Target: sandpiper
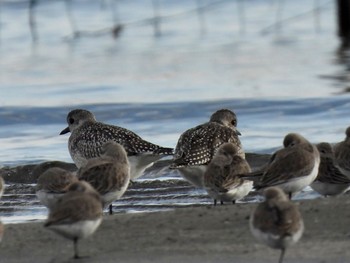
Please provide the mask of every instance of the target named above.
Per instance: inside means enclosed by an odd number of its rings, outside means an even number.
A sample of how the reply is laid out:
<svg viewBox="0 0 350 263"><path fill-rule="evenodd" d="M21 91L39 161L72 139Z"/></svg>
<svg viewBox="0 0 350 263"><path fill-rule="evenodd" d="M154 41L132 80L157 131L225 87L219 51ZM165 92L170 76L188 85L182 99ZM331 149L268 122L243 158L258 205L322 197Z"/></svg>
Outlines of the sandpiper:
<svg viewBox="0 0 350 263"><path fill-rule="evenodd" d="M36 192L36 195L42 204L48 208L51 208L55 205L59 198L63 196L68 190L69 186L73 183L79 181L75 174L61 168L53 167L48 169L38 177L38 180L35 188Z"/></svg>
<svg viewBox="0 0 350 263"><path fill-rule="evenodd" d="M245 157L241 143L238 137L241 133L236 129L237 123L237 119L235 113L227 109L221 109L212 114L209 122L196 126L185 131L180 137L176 146L172 164L170 166L171 169L178 169L178 170L184 178L194 185L201 188L204 187L204 173L208 164L212 159L219 146L226 142L231 142L238 146L238 152L240 156Z"/></svg>
<svg viewBox="0 0 350 263"><path fill-rule="evenodd" d="M350 178L343 174L338 167L335 162L334 153L332 147L329 143L324 142L316 145L318 150L320 154L321 160L318 175L314 182L309 186L314 190L322 195L327 196L337 195L341 194L345 192L349 189L350 185Z"/></svg>
<svg viewBox="0 0 350 263"><path fill-rule="evenodd" d="M55 206L50 210L48 218L44 226L68 239L73 240L74 244L74 258L79 258L78 249L78 239L85 238L94 233L101 223L103 213L101 200L100 196L89 183L83 181L79 181L70 185L69 190L66 194L62 196Z"/></svg>
<svg viewBox="0 0 350 263"><path fill-rule="evenodd" d="M135 180L141 176L145 170L145 169L149 167L156 161L167 155L173 155L173 149L159 146L144 140L139 136L133 132L124 128L106 124L97 121L92 113L83 109L76 109L69 112L67 117L68 127L61 131L60 135L71 132L69 139L68 146L70 154L77 167L79 168L86 165L88 159L99 157L101 154L102 145L108 141L112 140L122 145L125 149L127 153L130 165L130 172L131 180Z"/></svg>
<svg viewBox="0 0 350 263"><path fill-rule="evenodd" d="M1 243L4 233L4 225L0 220L0 241Z"/></svg>
<svg viewBox="0 0 350 263"><path fill-rule="evenodd" d="M222 204L225 202L231 202L235 203L236 200L239 200L246 196L253 188L253 182L238 177L238 175L251 172L251 169L247 161L238 154L239 149L234 143L223 143L220 147L208 165L208 167L204 175L204 185L207 192L214 200L214 205L216 205L218 199Z"/></svg>
<svg viewBox="0 0 350 263"><path fill-rule="evenodd" d="M2 197L4 190L5 187L5 183L2 177L0 175L0 198ZM1 242L3 237L4 231L4 226L2 222L0 220L0 242Z"/></svg>
<svg viewBox="0 0 350 263"><path fill-rule="evenodd" d="M2 197L5 187L5 183L3 178L0 176L0 199Z"/></svg>
<svg viewBox="0 0 350 263"><path fill-rule="evenodd" d="M255 186L257 190L273 186L278 186L284 190L288 195L291 200L293 194L300 191L307 186L308 186L316 179L320 162L320 156L317 148L302 136L296 133L290 133L285 136L283 143L284 147L273 154L269 162L263 171L260 179Z"/></svg>
<svg viewBox="0 0 350 263"><path fill-rule="evenodd" d="M120 198L126 191L130 181L130 168L126 152L121 145L113 141L109 141L103 145L100 157L89 159L86 165L80 168L78 172L78 177L80 180L84 180L90 183L99 193L103 201L103 206L109 206L109 213L112 214L112 202Z"/></svg>
<svg viewBox="0 0 350 263"><path fill-rule="evenodd" d="M350 125L346 130L345 135L346 133L346 136L344 140L334 145L333 150L334 148L334 154L337 165L343 174L345 174L349 179L350 177Z"/></svg>
<svg viewBox="0 0 350 263"><path fill-rule="evenodd" d="M288 199L283 190L277 187L271 187L264 190L265 201L259 204L250 217L250 229L254 237L259 241L275 249L280 249L281 253L279 263L282 263L286 249L291 245L294 245L302 236L304 229L304 224L300 213L295 204L294 204Z"/></svg>

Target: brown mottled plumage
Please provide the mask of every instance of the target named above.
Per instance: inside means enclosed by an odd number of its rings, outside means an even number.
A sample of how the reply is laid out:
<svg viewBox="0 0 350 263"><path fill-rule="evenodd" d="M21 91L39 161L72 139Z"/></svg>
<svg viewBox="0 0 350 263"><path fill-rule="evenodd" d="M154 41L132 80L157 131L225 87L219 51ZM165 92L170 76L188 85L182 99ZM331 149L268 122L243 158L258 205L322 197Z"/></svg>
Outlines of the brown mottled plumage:
<svg viewBox="0 0 350 263"><path fill-rule="evenodd" d="M103 211L102 208L102 204L100 196L89 183L83 181L79 181L70 185L68 192L61 197L53 208L50 209L48 218L44 226L53 231L65 237L74 241L74 258L79 258L77 247L78 240L87 237L96 231L102 220Z"/></svg>
<svg viewBox="0 0 350 263"><path fill-rule="evenodd" d="M0 176L0 199L2 197L5 187L5 183L3 178Z"/></svg>
<svg viewBox="0 0 350 263"><path fill-rule="evenodd" d="M311 184L315 179L317 175L320 161L319 153L316 147L299 134L295 133L290 133L285 136L283 144L284 148L279 150L274 153L266 167L262 172L262 176L255 186L256 189L261 189L273 186L280 186L287 194L288 192L290 199L293 193L301 191L305 187Z"/></svg>
<svg viewBox="0 0 350 263"><path fill-rule="evenodd" d="M67 121L69 126L60 133L62 135L71 132L69 139L68 146L70 154L77 167L79 168L85 165L89 159L101 156L102 145L109 141L115 141L123 146L129 157L131 179L136 179L142 175L145 169L152 165L156 161L167 155L173 155L173 149L159 146L144 140L139 136L133 132L124 128L106 124L96 121L95 116L89 111L81 109L77 109L70 112L67 117Z"/></svg>
<svg viewBox="0 0 350 263"><path fill-rule="evenodd" d="M84 180L88 182L98 191L102 198L104 205L105 206L109 205L109 211L112 215L112 202L120 198L125 192L129 184L130 178L130 168L126 152L122 146L114 141L111 141L104 144L102 148L102 152L101 157L89 159L86 165L78 170L78 176L79 180Z"/></svg>
<svg viewBox="0 0 350 263"><path fill-rule="evenodd" d="M279 262L282 263L285 251L287 247L296 243L302 236L304 229L303 221L300 213L295 204L289 201L283 190L277 187L271 187L264 190L265 201L259 204L250 217L250 228L253 235L257 240L273 248L282 250Z"/></svg>
<svg viewBox="0 0 350 263"><path fill-rule="evenodd" d="M344 140L334 145L334 154L336 163L339 168L343 174L345 174L349 179L350 177L350 125L346 130L346 136Z"/></svg>
<svg viewBox="0 0 350 263"><path fill-rule="evenodd" d="M4 190L5 187L5 183L2 177L0 175L0 198L2 197ZM0 242L1 242L3 237L4 231L4 226L2 222L0 220Z"/></svg>
<svg viewBox="0 0 350 263"><path fill-rule="evenodd" d="M240 134L236 128L237 124L237 119L235 113L227 109L221 109L212 114L210 121L187 130L181 135L176 146L173 161L170 167L172 169L178 169L185 178L193 184L199 187L203 187L203 177L206 167L213 157L220 145L226 142L231 142L238 146L240 155L244 158L244 152L240 141L238 137Z"/></svg>
<svg viewBox="0 0 350 263"><path fill-rule="evenodd" d="M39 177L35 188L37 197L43 205L49 208L55 205L58 199L64 194L68 191L68 187L74 182L78 181L77 177L72 173L66 170L57 167L53 167L48 169L42 174Z"/></svg>
<svg viewBox="0 0 350 263"><path fill-rule="evenodd" d="M350 186L350 178L343 174L339 168L336 164L334 154L332 147L329 143L324 142L316 145L320 154L321 160L318 175L314 182L309 186L314 190L321 194L326 196L331 195L336 195L344 193Z"/></svg>
<svg viewBox="0 0 350 263"><path fill-rule="evenodd" d="M232 143L223 143L220 147L209 164L204 176L204 185L207 192L214 200L214 204L215 206L218 199L221 202L234 202L246 196L251 190L253 186L253 182L239 178L237 175L248 173L251 171L250 167L247 161L238 154L238 147Z"/></svg>

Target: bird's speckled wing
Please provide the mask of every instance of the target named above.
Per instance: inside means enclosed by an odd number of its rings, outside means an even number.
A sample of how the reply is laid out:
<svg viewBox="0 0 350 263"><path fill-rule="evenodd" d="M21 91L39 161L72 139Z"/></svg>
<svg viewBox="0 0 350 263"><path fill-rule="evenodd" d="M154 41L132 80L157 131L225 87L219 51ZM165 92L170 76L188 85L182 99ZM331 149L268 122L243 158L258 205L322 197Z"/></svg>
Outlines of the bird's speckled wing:
<svg viewBox="0 0 350 263"><path fill-rule="evenodd" d="M219 146L226 142L232 142L236 144L241 148L241 144L237 134L234 130L219 124L215 123L207 123L190 129L183 133L180 137L178 141L177 145L175 149L174 160L172 168L180 167L190 165L200 165L207 164L210 162Z"/></svg>

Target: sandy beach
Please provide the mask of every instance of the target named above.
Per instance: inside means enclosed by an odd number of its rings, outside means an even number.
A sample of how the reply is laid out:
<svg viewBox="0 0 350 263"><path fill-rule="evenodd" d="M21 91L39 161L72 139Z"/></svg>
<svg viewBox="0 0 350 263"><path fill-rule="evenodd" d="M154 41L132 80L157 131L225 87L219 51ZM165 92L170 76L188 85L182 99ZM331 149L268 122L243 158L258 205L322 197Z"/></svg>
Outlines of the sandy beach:
<svg viewBox="0 0 350 263"><path fill-rule="evenodd" d="M85 258L77 260L72 260L73 250L72 243L44 228L42 222L6 225L6 229L0 251L0 262L148 262L203 262L278 262L279 251L268 248L256 242L249 231L248 220L250 213L257 204L238 204L233 205L181 208L173 211L131 214L105 215L102 224L95 234L79 243L80 254ZM349 226L350 212L349 207L350 201L348 195L340 197L330 198L322 198L298 202L305 224L306 230L300 242L286 252L285 262L340 262L350 262L350 235Z"/></svg>

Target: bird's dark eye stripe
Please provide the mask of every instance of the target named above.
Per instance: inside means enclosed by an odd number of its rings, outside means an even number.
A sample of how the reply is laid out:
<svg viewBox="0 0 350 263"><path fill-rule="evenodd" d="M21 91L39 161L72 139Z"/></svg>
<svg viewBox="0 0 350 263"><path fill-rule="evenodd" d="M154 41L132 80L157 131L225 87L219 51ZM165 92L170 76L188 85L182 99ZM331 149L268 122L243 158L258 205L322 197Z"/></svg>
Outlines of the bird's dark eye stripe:
<svg viewBox="0 0 350 263"><path fill-rule="evenodd" d="M69 120L68 120L70 124L73 124L74 123L74 119L73 118L69 118Z"/></svg>

